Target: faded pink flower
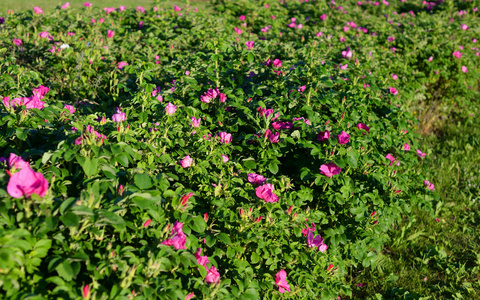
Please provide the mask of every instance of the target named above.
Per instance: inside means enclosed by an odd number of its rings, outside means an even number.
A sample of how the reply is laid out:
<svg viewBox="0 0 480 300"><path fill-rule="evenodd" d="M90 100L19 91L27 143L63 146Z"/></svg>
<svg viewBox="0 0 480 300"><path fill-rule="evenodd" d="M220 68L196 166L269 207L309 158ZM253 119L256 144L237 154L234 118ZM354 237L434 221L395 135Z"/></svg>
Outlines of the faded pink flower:
<svg viewBox="0 0 480 300"><path fill-rule="evenodd" d="M458 51L454 51L452 55L458 59L460 59L462 55L462 53Z"/></svg>
<svg viewBox="0 0 480 300"><path fill-rule="evenodd" d="M278 196L273 192L274 190L274 186L271 184L267 184L269 183L265 184L256 188L256 196L266 201L271 203L274 202L278 202Z"/></svg>
<svg viewBox="0 0 480 300"><path fill-rule="evenodd" d="M115 32L111 30L108 30L107 33L108 38L113 38L115 34Z"/></svg>
<svg viewBox="0 0 480 300"><path fill-rule="evenodd" d="M399 77L395 74L390 75L392 76L393 80L397 80L398 78Z"/></svg>
<svg viewBox="0 0 480 300"><path fill-rule="evenodd" d="M463 71L461 72L467 73L468 72L468 68L466 66L462 66L461 70Z"/></svg>
<svg viewBox="0 0 480 300"><path fill-rule="evenodd" d="M465 24L461 24L461 26L460 26L462 30L467 30L470 28Z"/></svg>
<svg viewBox="0 0 480 300"><path fill-rule="evenodd" d="M242 34L242 30L239 28L235 27L234 29L237 34L237 35L241 35Z"/></svg>
<svg viewBox="0 0 480 300"><path fill-rule="evenodd" d="M287 274L285 270L281 269L276 275L276 283L279 288L279 292L282 293L286 292L284 291L289 291L290 293L290 285L287 283L286 278Z"/></svg>
<svg viewBox="0 0 480 300"><path fill-rule="evenodd" d="M249 173L247 176L249 182L256 185L261 185L265 183L266 181L266 179L261 175L254 173Z"/></svg>
<svg viewBox="0 0 480 300"><path fill-rule="evenodd" d="M248 50L252 49L254 47L254 43L256 42L253 41L249 41L245 42L245 44L248 48Z"/></svg>
<svg viewBox="0 0 480 300"><path fill-rule="evenodd" d="M329 163L321 165L320 169L320 173L325 176L327 177L331 177L335 175L337 175L341 172L341 168L339 167L334 163Z"/></svg>
<svg viewBox="0 0 480 300"><path fill-rule="evenodd" d="M223 163L224 162L225 163L229 161L229 160L228 156L224 155L221 155Z"/></svg>
<svg viewBox="0 0 480 300"><path fill-rule="evenodd" d="M343 131L342 131L338 137L338 141L340 145L345 144L349 143L350 135Z"/></svg>
<svg viewBox="0 0 480 300"><path fill-rule="evenodd" d="M49 36L49 32L45 31L40 33L39 32L39 37L42 38L47 38Z"/></svg>
<svg viewBox="0 0 480 300"><path fill-rule="evenodd" d="M188 155L183 158L183 159L179 161L180 165L184 168L187 168L191 166L193 162L193 159L189 156Z"/></svg>
<svg viewBox="0 0 480 300"><path fill-rule="evenodd" d="M23 44L22 40L20 39L13 39L13 42L11 42L17 46L19 46Z"/></svg>
<svg viewBox="0 0 480 300"><path fill-rule="evenodd" d="M145 13L145 8L141 6L137 6L139 7L136 7L136 11L138 12Z"/></svg>
<svg viewBox="0 0 480 300"><path fill-rule="evenodd" d="M241 15L239 18L240 21L244 21L246 19L245 15Z"/></svg>
<svg viewBox="0 0 480 300"><path fill-rule="evenodd" d="M41 85L36 88L33 88L32 91L33 95L39 99L40 100L42 100L46 94L49 90L49 88L45 86Z"/></svg>
<svg viewBox="0 0 480 300"><path fill-rule="evenodd" d="M181 11L181 8L179 6L175 5L174 6L174 11L179 12L177 11Z"/></svg>
<svg viewBox="0 0 480 300"><path fill-rule="evenodd" d="M175 114L177 107L171 103L169 102L165 108L165 111L167 115L171 115Z"/></svg>
<svg viewBox="0 0 480 300"><path fill-rule="evenodd" d="M15 198L26 197L30 197L31 194L36 194L42 197L46 195L48 188L48 181L44 177L42 173L36 172L29 167L22 167L19 171L14 173L10 178L7 187L7 191L10 196Z"/></svg>
<svg viewBox="0 0 480 300"><path fill-rule="evenodd" d="M116 115L115 113L112 117L112 121L115 122L124 122L126 119L126 114L122 112L120 108L116 108Z"/></svg>
<svg viewBox="0 0 480 300"><path fill-rule="evenodd" d="M124 6L120 6L119 9L119 11L125 11L126 10L126 6L122 5Z"/></svg>
<svg viewBox="0 0 480 300"><path fill-rule="evenodd" d="M349 59L352 58L353 54L353 52L349 49L351 48L347 47L346 50L342 51L342 57L347 58L345 59Z"/></svg>
<svg viewBox="0 0 480 300"><path fill-rule="evenodd" d="M403 145L403 149L401 150L408 151L411 149L411 148L409 144L407 143L406 143Z"/></svg>
<svg viewBox="0 0 480 300"><path fill-rule="evenodd" d="M85 1L83 5L86 7L91 7L92 5L92 3L86 2Z"/></svg>
<svg viewBox="0 0 480 300"><path fill-rule="evenodd" d="M68 2L67 2L61 6L62 9L66 9L70 7L70 3Z"/></svg>

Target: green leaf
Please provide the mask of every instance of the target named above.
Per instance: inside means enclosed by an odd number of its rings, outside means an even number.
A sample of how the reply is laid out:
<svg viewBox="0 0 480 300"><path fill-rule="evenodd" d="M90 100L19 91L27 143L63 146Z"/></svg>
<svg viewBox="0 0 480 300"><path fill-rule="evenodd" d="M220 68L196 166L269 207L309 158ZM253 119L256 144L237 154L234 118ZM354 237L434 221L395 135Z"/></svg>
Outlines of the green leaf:
<svg viewBox="0 0 480 300"><path fill-rule="evenodd" d="M190 224L190 228L193 230L198 233L203 233L206 227L206 224L203 218L198 216L194 216L196 217L193 217Z"/></svg>
<svg viewBox="0 0 480 300"><path fill-rule="evenodd" d="M79 217L75 214L73 212L69 212L64 215L60 217L60 219L66 227L77 227L79 224Z"/></svg>
<svg viewBox="0 0 480 300"><path fill-rule="evenodd" d="M253 53L250 52L249 54L248 52L247 59L249 63L253 63L255 57L254 57Z"/></svg>
<svg viewBox="0 0 480 300"><path fill-rule="evenodd" d="M136 174L134 177L134 181L136 186L140 189L144 190L148 189L152 187L152 183L150 178L147 174L143 173L141 174Z"/></svg>
<svg viewBox="0 0 480 300"><path fill-rule="evenodd" d="M100 213L103 218L102 219L102 220L111 225L117 229L121 231L125 230L126 226L126 224L122 217L121 217L114 213L110 211L103 211Z"/></svg>
<svg viewBox="0 0 480 300"><path fill-rule="evenodd" d="M17 130L15 130L15 135L20 139L23 141L25 141L27 139L27 135L23 129L21 128L17 128Z"/></svg>
<svg viewBox="0 0 480 300"><path fill-rule="evenodd" d="M276 161L271 161L268 166L271 173L273 174L277 174L277 173L279 169L278 165Z"/></svg>
<svg viewBox="0 0 480 300"><path fill-rule="evenodd" d="M89 157L77 157L77 160L82 167L88 178L97 174L98 166L98 159L94 158L90 159Z"/></svg>
<svg viewBox="0 0 480 300"><path fill-rule="evenodd" d="M225 243L226 245L230 245L232 243L230 237L225 233L221 233L218 235L218 239Z"/></svg>
<svg viewBox="0 0 480 300"><path fill-rule="evenodd" d="M63 262L58 265L56 269L60 277L61 277L67 281L71 281L74 277L74 272L70 264L67 260L63 260Z"/></svg>

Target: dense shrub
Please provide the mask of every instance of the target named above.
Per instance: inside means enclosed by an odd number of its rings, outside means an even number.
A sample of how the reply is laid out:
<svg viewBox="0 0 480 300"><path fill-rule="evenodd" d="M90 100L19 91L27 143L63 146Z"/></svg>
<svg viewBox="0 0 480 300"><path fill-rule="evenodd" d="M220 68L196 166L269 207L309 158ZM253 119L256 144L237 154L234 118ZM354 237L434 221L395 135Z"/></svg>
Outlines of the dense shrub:
<svg viewBox="0 0 480 300"><path fill-rule="evenodd" d="M412 130L416 123L412 113L425 103L440 103L446 113L476 97L478 52L473 43L475 2L439 2L416 6L409 3L375 3L303 1L219 1L214 17L187 7L163 10L85 8L79 12L59 9L49 14L22 13L6 16L1 28L0 92L3 97L0 143L4 172L0 172L0 218L0 282L8 298L17 299L30 297L183 299L192 295L207 299L333 298L352 294L344 278L348 268L372 265L396 223L415 207L432 211L435 178L424 178L421 167L427 149L419 149L419 136ZM439 102L439 94L455 103ZM454 56L455 50L462 53L461 59Z"/></svg>

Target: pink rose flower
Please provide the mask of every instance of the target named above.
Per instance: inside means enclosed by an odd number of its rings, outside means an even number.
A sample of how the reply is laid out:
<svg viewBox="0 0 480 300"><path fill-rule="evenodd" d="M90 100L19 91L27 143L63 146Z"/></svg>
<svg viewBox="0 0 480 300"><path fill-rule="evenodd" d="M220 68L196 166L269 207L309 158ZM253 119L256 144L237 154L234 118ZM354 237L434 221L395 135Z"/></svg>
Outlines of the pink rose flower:
<svg viewBox="0 0 480 300"><path fill-rule="evenodd" d="M256 185L261 185L265 183L266 181L266 179L261 175L254 173L249 173L247 176L249 182Z"/></svg>
<svg viewBox="0 0 480 300"><path fill-rule="evenodd" d="M10 177L9 182L7 186L7 191L9 195L15 198L19 198L23 196L28 197L32 194L36 194L42 197L46 195L48 188L48 182L41 173L33 171L30 167L23 167L19 171L15 173Z"/></svg>
<svg viewBox="0 0 480 300"><path fill-rule="evenodd" d="M283 293L286 291L291 291L290 289L290 285L287 283L286 278L287 274L285 270L281 269L276 275L276 283L279 288L279 292L282 293Z"/></svg>
<svg viewBox="0 0 480 300"><path fill-rule="evenodd" d="M68 2L67 2L61 6L62 9L66 9L70 7L70 3Z"/></svg>
<svg viewBox="0 0 480 300"><path fill-rule="evenodd" d="M10 153L10 155L8 159L8 163L10 168L20 169L25 168L30 168L30 167L29 163L23 160L21 156L17 156L16 154L12 153Z"/></svg>
<svg viewBox="0 0 480 300"><path fill-rule="evenodd" d="M225 144L231 143L232 141L232 135L229 133L224 132L220 132L219 135L220 139L220 143Z"/></svg>
<svg viewBox="0 0 480 300"><path fill-rule="evenodd" d="M350 134L349 136L346 132L342 131L338 137L338 141L340 145L345 144L347 144L349 142Z"/></svg>
<svg viewBox="0 0 480 300"><path fill-rule="evenodd" d="M409 144L407 143L403 145L403 149L401 150L408 151L411 149L411 148Z"/></svg>
<svg viewBox="0 0 480 300"><path fill-rule="evenodd" d="M252 49L254 46L254 41L248 41L244 44L248 47L248 50Z"/></svg>
<svg viewBox="0 0 480 300"><path fill-rule="evenodd" d="M357 128L361 130L365 130L368 134L369 133L369 129L370 129L366 124L362 123L358 123L357 126ZM363 136L365 133L366 132L362 132Z"/></svg>
<svg viewBox="0 0 480 300"><path fill-rule="evenodd" d="M175 114L177 107L171 103L169 102L165 108L165 111L167 115L171 115Z"/></svg>
<svg viewBox="0 0 480 300"><path fill-rule="evenodd" d="M38 7L34 7L33 10L35 13L36 14L43 14L43 10L42 9Z"/></svg>
<svg viewBox="0 0 480 300"><path fill-rule="evenodd" d="M426 156L426 153L422 153L418 148L416 151L419 157L423 157L422 158Z"/></svg>
<svg viewBox="0 0 480 300"><path fill-rule="evenodd" d="M184 168L187 168L191 166L193 162L193 159L189 156L188 155L184 157L185 158L179 161L180 165Z"/></svg>
<svg viewBox="0 0 480 300"><path fill-rule="evenodd" d="M75 107L71 105L65 105L64 108L67 109L72 115L75 111Z"/></svg>
<svg viewBox="0 0 480 300"><path fill-rule="evenodd" d="M111 30L108 30L107 33L108 38L113 38L115 34L115 32Z"/></svg>
<svg viewBox="0 0 480 300"><path fill-rule="evenodd" d="M229 160L228 156L224 155L221 155L223 163L225 163L229 161Z"/></svg>
<svg viewBox="0 0 480 300"><path fill-rule="evenodd" d="M329 163L327 164L321 165L320 169L320 173L323 175L327 177L331 177L335 175L337 175L341 172L341 168L339 167L334 163Z"/></svg>
<svg viewBox="0 0 480 300"><path fill-rule="evenodd" d="M454 51L452 55L458 59L460 59L462 55L462 53L458 51Z"/></svg>
<svg viewBox="0 0 480 300"><path fill-rule="evenodd" d="M206 276L205 279L206 283L211 284L220 282L220 275L215 266L212 266L208 271Z"/></svg>
<svg viewBox="0 0 480 300"><path fill-rule="evenodd" d="M91 7L92 5L92 3L86 2L85 1L83 5L86 7Z"/></svg>
<svg viewBox="0 0 480 300"><path fill-rule="evenodd" d="M129 65L127 62L119 62L118 65L118 69L122 69L126 66Z"/></svg>
<svg viewBox="0 0 480 300"><path fill-rule="evenodd" d="M273 192L274 190L274 186L271 184L267 184L269 183L265 184L256 188L256 196L266 201L271 203L274 202L278 202L278 196Z"/></svg>
<svg viewBox="0 0 480 300"><path fill-rule="evenodd" d="M173 247L178 250L181 249L186 249L185 245L186 241L186 236L183 232L183 224L179 222L175 222L175 223L171 231L171 238L166 240L160 244L171 246L175 246Z"/></svg>
<svg viewBox="0 0 480 300"><path fill-rule="evenodd" d="M201 255L202 249L200 248L198 248L196 253L195 256L196 260L197 258L197 263L202 266L208 271L207 263L209 263L208 257L207 256L203 256Z"/></svg>
<svg viewBox="0 0 480 300"><path fill-rule="evenodd" d="M320 141L325 141L329 139L330 137L330 132L327 130L320 132L317 136L317 140Z"/></svg>
<svg viewBox="0 0 480 300"><path fill-rule="evenodd" d="M192 124L191 126L195 128L198 128L200 126L201 120L200 118L191 117Z"/></svg>
<svg viewBox="0 0 480 300"><path fill-rule="evenodd" d="M468 68L466 66L462 66L461 70L463 71L461 72L467 73L468 72Z"/></svg>
<svg viewBox="0 0 480 300"><path fill-rule="evenodd" d="M396 95L398 94L398 92L395 88L391 87L389 87L389 90L391 94Z"/></svg>
<svg viewBox="0 0 480 300"><path fill-rule="evenodd" d="M122 112L120 108L116 108L116 115L115 113L112 117L112 121L115 122L124 122L126 119L126 114Z"/></svg>

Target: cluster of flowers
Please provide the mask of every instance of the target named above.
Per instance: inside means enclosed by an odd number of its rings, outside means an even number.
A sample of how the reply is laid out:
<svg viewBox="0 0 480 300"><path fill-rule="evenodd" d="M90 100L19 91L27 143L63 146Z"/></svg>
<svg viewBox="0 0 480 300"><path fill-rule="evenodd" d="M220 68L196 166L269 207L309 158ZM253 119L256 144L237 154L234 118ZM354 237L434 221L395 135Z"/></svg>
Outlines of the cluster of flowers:
<svg viewBox="0 0 480 300"><path fill-rule="evenodd" d="M3 103L7 109L12 108L14 109L21 106L25 106L26 109L31 109L35 108L40 110L44 108L45 102L42 101L44 97L49 90L49 88L42 85L32 90L33 95L29 97L22 97L11 99L8 97L3 97Z"/></svg>

